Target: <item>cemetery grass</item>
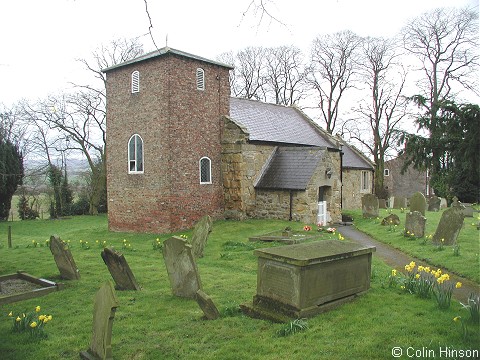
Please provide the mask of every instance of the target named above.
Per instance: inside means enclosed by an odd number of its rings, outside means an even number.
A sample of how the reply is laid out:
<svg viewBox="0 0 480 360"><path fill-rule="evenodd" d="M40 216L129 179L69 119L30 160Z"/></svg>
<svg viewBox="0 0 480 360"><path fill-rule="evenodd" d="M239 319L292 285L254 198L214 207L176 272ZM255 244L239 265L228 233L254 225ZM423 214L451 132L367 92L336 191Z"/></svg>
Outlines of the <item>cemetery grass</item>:
<svg viewBox="0 0 480 360"><path fill-rule="evenodd" d="M405 214L398 209L380 209L379 219L364 219L361 210L344 212L354 217L354 225L361 231L371 236L378 241L388 244L400 250L405 253L425 261L431 265L444 268L453 273L470 279L478 283L480 282L480 231L475 228L480 219L468 217L464 218L464 223L457 240L458 247L452 246L445 246L441 247L433 245L432 241L426 237L434 234L441 217L443 210L436 212L431 212L427 211L425 216L427 217L425 237L421 238L404 237ZM386 226L382 226L381 222L383 218L389 215L389 212L398 215L401 223L396 227Z"/></svg>
<svg viewBox="0 0 480 360"><path fill-rule="evenodd" d="M381 359L391 358L392 347L401 347L405 353L408 348L415 350L430 349L437 353L442 349L475 349L480 341L479 331L474 329L464 338L460 324L452 320L456 315L467 318L467 312L454 300L449 310L439 310L433 299L422 299L385 285L391 269L374 256L371 289L364 295L336 309L307 320L308 329L285 338L276 334L284 325L249 318L239 312L238 305L252 300L256 290L257 258L252 254L255 248L280 245L272 243L253 243L248 241L249 236L264 234L291 226L293 230L302 230L304 224L270 220L226 221L215 222L205 250L205 256L197 261L204 291L213 299L221 314L221 318L213 321L203 320L201 311L195 301L172 296L161 251L153 249L153 244L159 237L163 242L169 235L134 234L108 232L106 216L80 216L62 220L46 220L0 223L0 276L22 270L35 276L61 282L55 263L48 247L42 246L51 234L58 234L63 240L70 241L70 248L81 275L80 281L63 281L65 289L46 296L0 306L0 357L5 360L16 359L79 359L79 352L88 348L92 334L93 298L99 287L112 278L100 256L103 241L123 253L142 290L138 291L115 291L120 304L115 316L112 338L113 355L115 359ZM48 337L39 341L31 340L28 335L11 332L11 321L8 312L32 311L37 305L41 306L41 313L50 314L54 317L45 327ZM8 225L12 226L12 249L6 246L6 234ZM190 230L176 234L192 235ZM332 238L325 234L320 240Z"/></svg>

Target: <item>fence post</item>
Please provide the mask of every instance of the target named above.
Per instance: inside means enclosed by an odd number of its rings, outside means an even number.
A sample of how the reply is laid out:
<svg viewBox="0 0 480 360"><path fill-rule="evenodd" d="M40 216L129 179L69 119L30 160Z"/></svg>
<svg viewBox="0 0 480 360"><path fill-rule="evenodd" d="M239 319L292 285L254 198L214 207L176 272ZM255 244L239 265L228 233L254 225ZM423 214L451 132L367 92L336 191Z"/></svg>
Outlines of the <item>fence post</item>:
<svg viewBox="0 0 480 360"><path fill-rule="evenodd" d="M12 244L11 231L11 225L9 225L8 228L8 248L12 248Z"/></svg>

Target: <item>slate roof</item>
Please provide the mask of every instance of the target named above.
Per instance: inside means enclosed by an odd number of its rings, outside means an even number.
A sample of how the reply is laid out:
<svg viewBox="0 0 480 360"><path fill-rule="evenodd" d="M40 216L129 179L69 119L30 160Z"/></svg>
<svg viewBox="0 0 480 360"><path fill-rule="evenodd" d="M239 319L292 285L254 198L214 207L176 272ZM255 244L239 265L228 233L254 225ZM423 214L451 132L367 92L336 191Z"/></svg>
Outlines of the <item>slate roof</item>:
<svg viewBox="0 0 480 360"><path fill-rule="evenodd" d="M355 169L370 170L374 170L374 163L364 155L357 149L352 145L348 144L344 139L339 138L343 146L342 149L343 154L342 163L342 168Z"/></svg>
<svg viewBox="0 0 480 360"><path fill-rule="evenodd" d="M230 65L219 62L211 60L195 55L179 50L168 47L164 47L159 49L140 56L131 60L118 64L109 67L102 70L103 72L107 72L124 66L147 60L153 58L163 56L168 54L172 54L193 59L204 62L232 69L234 68Z"/></svg>
<svg viewBox="0 0 480 360"><path fill-rule="evenodd" d="M248 131L250 141L264 141L277 143L315 146L333 148L337 149L335 142L331 141L328 135L299 109L295 107L289 107L252 100L236 98L230 98L230 118L236 123Z"/></svg>
<svg viewBox="0 0 480 360"><path fill-rule="evenodd" d="M322 158L324 150L319 148L297 147L278 147L266 167L261 177L254 188L264 189L289 190L306 190L308 184L314 172Z"/></svg>

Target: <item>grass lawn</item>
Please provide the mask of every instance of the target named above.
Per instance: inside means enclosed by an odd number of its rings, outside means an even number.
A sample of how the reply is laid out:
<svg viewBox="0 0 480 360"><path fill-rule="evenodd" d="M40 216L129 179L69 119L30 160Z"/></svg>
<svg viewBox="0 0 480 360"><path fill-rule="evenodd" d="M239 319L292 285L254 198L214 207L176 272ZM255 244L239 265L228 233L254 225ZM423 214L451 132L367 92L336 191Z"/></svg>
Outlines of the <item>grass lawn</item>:
<svg viewBox="0 0 480 360"><path fill-rule="evenodd" d="M380 215L378 219L363 219L361 210L347 212L354 217L354 223L357 228L363 232L368 234L377 240L390 245L420 259L425 261L434 266L441 266L453 273L466 277L479 283L480 281L480 231L475 227L479 219L475 218L465 218L463 227L460 232L457 240L458 248L451 246L446 246L442 248L433 245L431 241L427 237L418 239L405 237L403 234L406 214L397 209L380 209ZM427 212L426 235L433 235L441 218L443 211L437 212ZM381 221L384 217L388 216L389 212L399 215L400 225L393 229L389 226L382 226Z"/></svg>
<svg viewBox="0 0 480 360"><path fill-rule="evenodd" d="M334 310L307 320L308 330L282 338L276 334L284 325L248 318L238 311L238 304L251 301L256 291L257 261L252 248L279 245L250 243L247 237L280 230L290 225L293 230L302 230L304 224L270 220L217 221L209 238L204 257L197 261L204 290L214 301L222 315L220 319L212 321L202 320L202 313L195 301L172 296L161 251L153 249L155 238L167 239L168 235L159 236L143 234L113 233L108 231L106 216L81 216L63 220L46 220L0 223L0 275L22 270L39 277L59 281L58 270L48 247L42 246L51 234L57 234L64 240L70 241L70 247L82 277L80 281L64 281L66 288L43 297L0 306L0 359L78 359L80 351L88 349L92 328L93 297L99 286L112 278L100 256L102 241L124 253L142 291L116 291L120 306L117 310L113 326L112 345L114 359L392 359L392 348L399 347L405 359L428 350L440 357L440 351L477 349L480 342L480 332L474 327L469 327L469 332L465 339L460 323L451 320L458 315L467 318L468 313L455 300L448 310L439 310L433 299L423 299L384 285L392 270L374 257L371 288L368 293ZM9 312L32 311L37 305L41 306L41 312L54 317L45 327L48 338L35 342L26 334L13 333L11 329L12 319L7 316ZM8 225L12 226L12 249L7 248L6 237ZM125 239L130 248L121 250ZM89 249L79 241L88 242ZM462 249L462 257L468 252Z"/></svg>

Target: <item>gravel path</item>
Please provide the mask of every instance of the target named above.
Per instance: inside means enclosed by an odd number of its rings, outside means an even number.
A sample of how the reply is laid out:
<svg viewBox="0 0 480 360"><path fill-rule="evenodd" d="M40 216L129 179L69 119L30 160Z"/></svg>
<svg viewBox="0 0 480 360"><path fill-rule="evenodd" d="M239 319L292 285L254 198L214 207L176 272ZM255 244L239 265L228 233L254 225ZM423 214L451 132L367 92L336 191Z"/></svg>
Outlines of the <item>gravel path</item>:
<svg viewBox="0 0 480 360"><path fill-rule="evenodd" d="M406 254L388 245L375 240L374 239L358 230L353 226L345 225L347 226L338 226L337 231L347 238L355 242L368 246L375 246L376 248L374 255L384 261L388 265L400 271L404 271L405 265L410 263L413 260L418 265L428 266L438 268L416 258ZM458 289L455 289L453 296L458 300L465 303L472 292L478 294L480 291L480 285L468 279L456 275L447 270L442 269L442 271L449 273L451 279L456 282L459 281L462 283L462 287Z"/></svg>

